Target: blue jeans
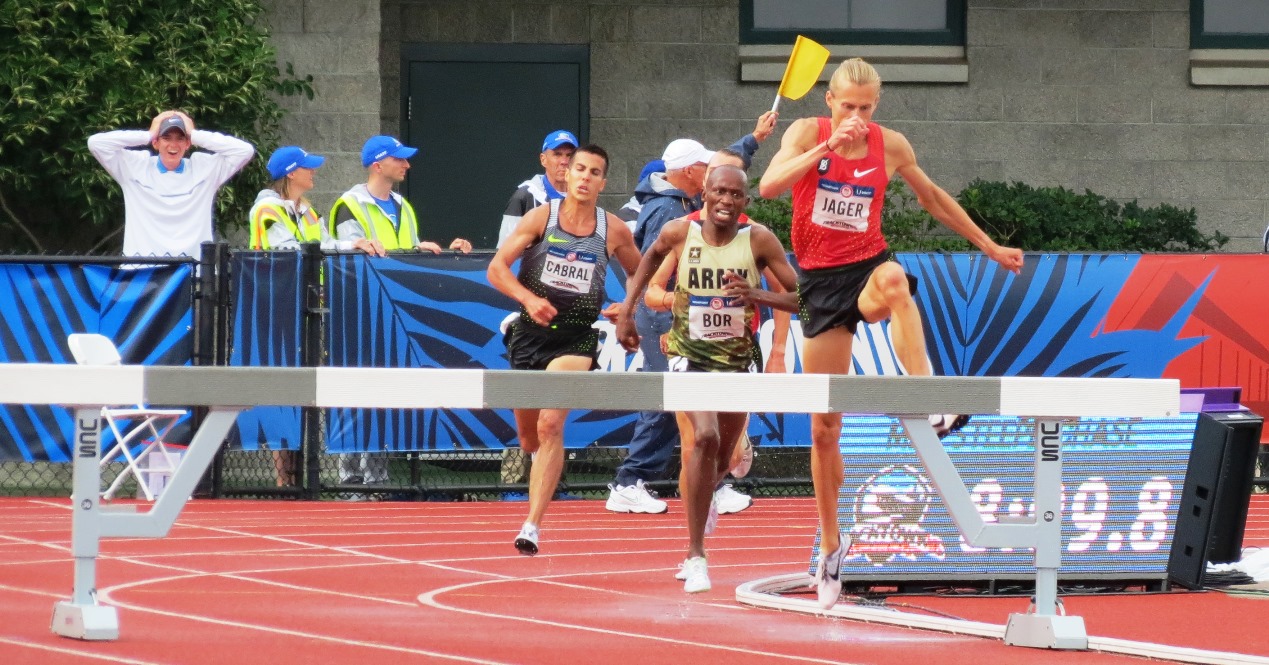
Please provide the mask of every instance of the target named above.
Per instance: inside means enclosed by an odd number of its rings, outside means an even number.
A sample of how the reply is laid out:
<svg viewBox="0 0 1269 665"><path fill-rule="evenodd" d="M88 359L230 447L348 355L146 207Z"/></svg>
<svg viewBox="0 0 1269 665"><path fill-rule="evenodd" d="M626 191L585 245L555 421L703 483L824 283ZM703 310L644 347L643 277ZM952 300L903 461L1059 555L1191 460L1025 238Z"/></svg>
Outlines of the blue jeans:
<svg viewBox="0 0 1269 665"><path fill-rule="evenodd" d="M639 479L647 482L660 479L665 473L679 438L678 428L673 412L647 411L640 413L628 449L628 455L617 470L616 483L623 486L634 485ZM672 315L668 312L653 312L640 303L635 316L636 328L641 337L640 348L644 356L643 372L664 372L668 370L668 360L660 349L660 336L670 330Z"/></svg>

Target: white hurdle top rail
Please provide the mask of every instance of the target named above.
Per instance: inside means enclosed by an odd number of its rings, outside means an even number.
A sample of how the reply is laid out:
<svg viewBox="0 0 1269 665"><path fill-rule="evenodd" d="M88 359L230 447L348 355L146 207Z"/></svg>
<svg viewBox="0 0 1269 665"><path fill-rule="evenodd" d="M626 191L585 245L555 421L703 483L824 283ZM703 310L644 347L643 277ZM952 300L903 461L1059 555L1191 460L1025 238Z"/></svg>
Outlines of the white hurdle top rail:
<svg viewBox="0 0 1269 665"><path fill-rule="evenodd" d="M954 413L1050 417L1165 417L1180 413L1179 382L1169 379L864 376L785 374L548 372L445 369L116 366L110 367L51 364L0 364L0 403L87 406L129 404L238 407L291 406L370 408L554 408L624 410L683 410L821 413L827 412L905 414Z"/></svg>
<svg viewBox="0 0 1269 665"><path fill-rule="evenodd" d="M1086 648L1087 638L1080 617L1055 616L1056 584L1061 555L1061 420L1083 417L1166 417L1180 414L1179 384L1176 380L990 377L859 376L783 374L546 372L536 371L431 369L94 366L49 364L0 364L0 403L75 407L72 549L76 570L72 599L55 603L51 629L59 635L92 640L114 640L119 636L116 610L95 603L96 561L101 537L162 537L168 532L241 411L254 406L294 406L328 408L560 408L575 409L890 414L900 418L957 524L972 545L1030 547L1036 551L1037 591L1034 613L1011 616L1006 643L1054 648ZM1035 489L1037 516L1027 523L985 524L968 499L968 492L925 417L929 413L993 414L1036 418ZM131 514L100 509L100 407L123 404L210 407L166 491L148 512Z"/></svg>

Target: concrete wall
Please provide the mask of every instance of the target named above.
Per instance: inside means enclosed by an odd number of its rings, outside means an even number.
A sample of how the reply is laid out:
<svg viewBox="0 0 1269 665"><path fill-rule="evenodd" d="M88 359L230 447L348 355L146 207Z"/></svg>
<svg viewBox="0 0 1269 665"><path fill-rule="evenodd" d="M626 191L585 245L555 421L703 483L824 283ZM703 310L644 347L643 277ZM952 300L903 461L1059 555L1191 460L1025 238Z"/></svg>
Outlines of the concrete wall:
<svg viewBox="0 0 1269 665"><path fill-rule="evenodd" d="M282 142L299 144L307 150L327 156L327 163L317 172L315 188L309 196L320 210L326 211L337 197L351 185L365 180L365 172L360 165L360 149L367 138L381 132L380 45L381 17L379 0L263 0L280 68L285 71L286 62L292 63L298 76L313 75L314 100L298 96L282 98L288 114L282 125Z"/></svg>
<svg viewBox="0 0 1269 665"><path fill-rule="evenodd" d="M1152 204L1164 201L1198 210L1202 228L1232 235L1230 251L1258 251L1269 199L1269 88L1197 88L1189 85L1188 0L969 0L968 29L969 85L887 84L876 119L907 134L928 174L953 193L975 178L1056 185ZM751 130L755 117L772 104L775 84L738 82L737 0L558 0L271 0L279 60L295 62L300 73L314 73L320 98L299 103L286 126L287 137L319 151L353 154L372 131L399 132L400 45L404 43L587 43L591 45L591 139L607 147L614 157L605 205L618 205L633 187L638 169L671 139L686 135L720 147ZM321 172L320 191L338 191L361 178L354 155ZM782 116L788 119L822 112L822 85L800 102L782 102ZM759 153L754 173L764 168L779 139L774 137Z"/></svg>

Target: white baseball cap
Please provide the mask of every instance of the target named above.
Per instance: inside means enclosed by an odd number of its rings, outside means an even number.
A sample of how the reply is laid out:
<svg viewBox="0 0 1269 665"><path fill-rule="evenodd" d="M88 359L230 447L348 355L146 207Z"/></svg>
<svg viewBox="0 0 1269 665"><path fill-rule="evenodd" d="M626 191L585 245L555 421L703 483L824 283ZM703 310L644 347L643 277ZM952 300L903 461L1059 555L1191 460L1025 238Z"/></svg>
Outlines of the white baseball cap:
<svg viewBox="0 0 1269 665"><path fill-rule="evenodd" d="M708 150L699 142L689 139L676 139L668 144L662 156L667 171L682 169L697 163L708 164L716 152Z"/></svg>

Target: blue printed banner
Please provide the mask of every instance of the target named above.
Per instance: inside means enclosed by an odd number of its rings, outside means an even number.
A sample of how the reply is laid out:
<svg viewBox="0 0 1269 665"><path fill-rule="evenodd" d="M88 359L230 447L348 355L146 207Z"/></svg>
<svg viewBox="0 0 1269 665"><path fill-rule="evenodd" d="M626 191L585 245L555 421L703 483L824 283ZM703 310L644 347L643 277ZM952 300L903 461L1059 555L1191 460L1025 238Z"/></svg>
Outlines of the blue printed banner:
<svg viewBox="0 0 1269 665"><path fill-rule="evenodd" d="M187 264L155 266L128 270L115 267L69 263L0 263L0 362L73 363L66 338L73 333L100 333L112 339L119 348L124 363L154 365L187 365L192 361L192 267ZM70 461L69 445L74 433L73 413L63 407L5 406L0 407L0 461ZM188 440L188 426L182 421L167 438L177 442ZM113 444L113 437L107 429L102 441L103 448Z"/></svg>
<svg viewBox="0 0 1269 665"><path fill-rule="evenodd" d="M302 329L303 257L300 252L275 251L271 252L235 252L230 260L232 303L232 346L228 361L231 366L273 367L298 367L302 365L301 350ZM299 450L302 432L301 408L284 406L254 407L242 412L230 434L229 445L248 450L269 448L277 450Z"/></svg>

